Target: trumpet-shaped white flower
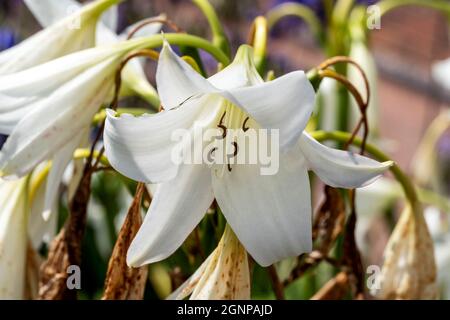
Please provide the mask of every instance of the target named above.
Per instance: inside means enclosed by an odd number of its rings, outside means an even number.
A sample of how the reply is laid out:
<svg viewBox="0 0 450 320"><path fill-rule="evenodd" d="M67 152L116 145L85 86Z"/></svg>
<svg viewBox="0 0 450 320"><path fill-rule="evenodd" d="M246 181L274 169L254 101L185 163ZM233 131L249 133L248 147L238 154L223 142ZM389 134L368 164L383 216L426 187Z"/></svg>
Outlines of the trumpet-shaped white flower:
<svg viewBox="0 0 450 320"><path fill-rule="evenodd" d="M88 129L93 116L111 91L114 81L114 75L125 54L131 50L143 47L143 42L139 39L124 43L91 49L71 54L27 70L13 74L0 77L0 131L11 134L0 152L0 177L10 178L21 177L27 174L37 165L45 160L52 160L52 169L48 177L46 197L45 216L50 213L61 177L76 148Z"/></svg>
<svg viewBox="0 0 450 320"><path fill-rule="evenodd" d="M81 10L82 6L78 1L72 0L25 0L25 3L42 26L46 28L64 19L71 9ZM143 67L139 60L135 59L129 62L122 71L123 86L123 92L134 92L146 99L154 105L158 104L156 91L148 81L145 74ZM117 28L117 7L112 7L105 15L109 14L111 22L105 24L103 20L98 21L96 31L96 45L112 44L126 39L128 32L136 27L136 24L126 29L124 33L117 35L115 31ZM141 37L156 34L161 30L161 23L154 23L141 28L134 37ZM159 16L162 18L165 16Z"/></svg>
<svg viewBox="0 0 450 320"><path fill-rule="evenodd" d="M250 300L250 273L247 253L228 225L223 236L217 247L207 259L191 277L167 298L179 300L183 299L190 295L191 300Z"/></svg>
<svg viewBox="0 0 450 320"><path fill-rule="evenodd" d="M27 194L27 178L14 181L5 181L0 179L0 299L22 299L24 294L25 282L25 270L27 243L27 221L28 217Z"/></svg>
<svg viewBox="0 0 450 320"><path fill-rule="evenodd" d="M95 46L95 30L99 16L107 9L122 0L97 0L91 4L59 21L30 37L19 44L5 51L0 54L0 74L4 75L13 73L24 70L74 52Z"/></svg>
<svg viewBox="0 0 450 320"><path fill-rule="evenodd" d="M129 115L115 117L113 112L109 112L105 129L105 146L107 155L112 165L120 172L133 179L146 182L161 182L140 230L130 247L127 258L129 265L138 266L164 259L176 250L202 218L215 197L228 222L245 248L259 264L266 266L286 257L297 255L311 250L311 209L310 188L307 170L312 168L326 184L343 187L358 187L376 178L390 166L392 162L382 163L343 151L328 148L320 144L303 131L311 114L315 98L314 90L302 70L293 72L273 81L264 83L255 68L251 49L247 46L241 46L234 62L219 73L208 79L204 79L172 51L169 45L165 44L161 53L156 77L159 92L165 111L155 115L148 115L136 118ZM230 129L253 128L279 129L281 155L278 172L274 175L260 175L260 165L238 164L220 174L205 164L177 164L171 160L171 151L182 142L173 141L171 135L176 129L216 128L217 126Z"/></svg>

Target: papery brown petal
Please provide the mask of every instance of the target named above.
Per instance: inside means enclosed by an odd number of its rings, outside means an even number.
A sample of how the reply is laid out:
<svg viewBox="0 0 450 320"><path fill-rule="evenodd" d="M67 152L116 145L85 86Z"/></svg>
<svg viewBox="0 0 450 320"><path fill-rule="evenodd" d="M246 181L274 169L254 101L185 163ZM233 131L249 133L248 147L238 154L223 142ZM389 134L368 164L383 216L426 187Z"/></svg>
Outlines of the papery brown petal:
<svg viewBox="0 0 450 320"><path fill-rule="evenodd" d="M339 300L344 299L346 295L350 292L350 285L349 278L346 272L340 272L333 278L326 283L310 300Z"/></svg>
<svg viewBox="0 0 450 320"><path fill-rule="evenodd" d="M59 233L51 243L47 259L41 267L39 289L39 299L49 300L76 299L77 295L76 290L70 290L67 285L67 280L70 275L68 269L70 265L80 266L81 260L81 245L86 223L87 207L91 191L90 186L92 171L90 166L86 165L84 173L70 206L70 216Z"/></svg>
<svg viewBox="0 0 450 320"><path fill-rule="evenodd" d="M145 184L139 184L133 201L130 207L126 218L121 229L110 259L106 278L104 294L102 300L139 300L143 298L145 287L147 281L148 267L144 266L139 268L130 268L126 263L126 257L127 251L132 241L139 229L142 223L141 210L141 201L145 188Z"/></svg>
<svg viewBox="0 0 450 320"><path fill-rule="evenodd" d="M436 266L435 262L433 242L429 233L421 208L416 208L416 213L408 206L402 214L387 245L385 252L385 259L382 270L381 279L381 289L377 297L384 299L436 299L438 295L438 289L436 281Z"/></svg>

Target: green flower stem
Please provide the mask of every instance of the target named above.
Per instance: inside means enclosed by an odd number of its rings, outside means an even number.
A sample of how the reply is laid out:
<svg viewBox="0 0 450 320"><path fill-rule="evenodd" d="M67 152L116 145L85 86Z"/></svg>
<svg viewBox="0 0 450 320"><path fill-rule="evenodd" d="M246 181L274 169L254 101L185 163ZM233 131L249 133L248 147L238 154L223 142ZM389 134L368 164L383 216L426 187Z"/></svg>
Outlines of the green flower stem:
<svg viewBox="0 0 450 320"><path fill-rule="evenodd" d="M211 28L213 36L213 44L223 52L229 57L231 56L231 52L229 42L224 30L215 10L211 4L208 0L192 0L195 5L197 5L206 17Z"/></svg>
<svg viewBox="0 0 450 320"><path fill-rule="evenodd" d="M179 33L166 33L168 34L161 35L161 34L130 40L126 42L126 46L124 46L123 50L129 50L152 49L160 47L163 45L163 41L165 40L173 45L188 46L193 47L204 50L210 54L219 62L225 65L229 65L230 61L229 57L222 50L215 46L210 42L200 37L192 35Z"/></svg>
<svg viewBox="0 0 450 320"><path fill-rule="evenodd" d="M377 5L380 9L380 14L382 16L392 10L402 6L406 6L411 5L427 7L433 9L440 11L447 15L450 15L450 3L446 0L382 0Z"/></svg>
<svg viewBox="0 0 450 320"><path fill-rule="evenodd" d="M394 163L390 170L396 179L401 185L407 199L410 204L413 211L415 215L422 214L421 206L416 189L414 185L410 179L401 169L398 165ZM311 133L312 137L321 142L328 140L330 140L341 143L345 143L349 141L351 137L351 133L337 131L331 132L320 131L316 131ZM390 161L390 158L378 148L368 143L366 145L366 151L371 154L379 161L383 162ZM353 141L352 144L356 146L361 146L362 140L356 137Z"/></svg>
<svg viewBox="0 0 450 320"><path fill-rule="evenodd" d="M419 200L423 203L437 207L443 211L443 212L450 213L450 202L447 198L440 195L432 191L425 189L421 188L417 188L417 192L418 194Z"/></svg>
<svg viewBox="0 0 450 320"><path fill-rule="evenodd" d="M316 15L313 10L306 6L298 3L285 3L277 6L268 12L266 16L268 24L269 30L280 20L285 17L290 16L297 17L305 21L316 38L319 43L323 45L324 37L322 25L319 19Z"/></svg>
<svg viewBox="0 0 450 320"><path fill-rule="evenodd" d="M268 30L267 21L265 17L259 16L254 21L252 28L252 35L253 40L251 44L254 49L254 59L256 67L260 75L264 75L266 67L267 55L267 48Z"/></svg>
<svg viewBox="0 0 450 320"><path fill-rule="evenodd" d="M345 23L352 8L355 2L355 0L338 0L334 8L333 15L333 20L334 20L341 23Z"/></svg>

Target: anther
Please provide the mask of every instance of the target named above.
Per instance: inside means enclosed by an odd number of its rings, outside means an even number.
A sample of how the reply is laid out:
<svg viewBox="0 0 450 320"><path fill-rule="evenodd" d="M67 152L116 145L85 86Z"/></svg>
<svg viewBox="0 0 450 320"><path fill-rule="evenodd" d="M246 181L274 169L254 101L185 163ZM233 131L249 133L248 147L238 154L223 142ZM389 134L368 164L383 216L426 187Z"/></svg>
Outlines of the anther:
<svg viewBox="0 0 450 320"><path fill-rule="evenodd" d="M246 125L249 119L249 117L247 117L244 121L243 123L242 130L245 132L249 130L249 126L248 128Z"/></svg>
<svg viewBox="0 0 450 320"><path fill-rule="evenodd" d="M212 164L213 160L213 155L217 149L217 147L215 147L211 149L208 155L208 162L209 160Z"/></svg>
<svg viewBox="0 0 450 320"><path fill-rule="evenodd" d="M222 139L226 139L225 138L227 135L227 128L224 124L223 126L223 122L226 114L226 111L225 111L221 118L219 123L218 128L221 128L223 130Z"/></svg>
<svg viewBox="0 0 450 320"><path fill-rule="evenodd" d="M233 157L236 157L238 153L239 150L237 142L236 141L231 144L235 147L234 148Z"/></svg>

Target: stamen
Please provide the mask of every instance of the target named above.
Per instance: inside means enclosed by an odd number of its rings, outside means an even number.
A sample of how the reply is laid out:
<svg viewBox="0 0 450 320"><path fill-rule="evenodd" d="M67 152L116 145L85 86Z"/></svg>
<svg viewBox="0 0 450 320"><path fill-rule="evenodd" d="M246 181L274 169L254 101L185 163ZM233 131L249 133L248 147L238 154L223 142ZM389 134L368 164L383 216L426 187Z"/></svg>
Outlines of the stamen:
<svg viewBox="0 0 450 320"><path fill-rule="evenodd" d="M232 168L230 164L228 162L227 167L229 172L232 172Z"/></svg>
<svg viewBox="0 0 450 320"><path fill-rule="evenodd" d="M221 118L219 123L218 128L221 128L223 130L222 139L225 139L227 135L227 128L224 124L223 126L223 122L226 114L226 111L225 111Z"/></svg>
<svg viewBox="0 0 450 320"><path fill-rule="evenodd" d="M245 132L249 130L249 126L248 128L246 125L249 119L249 117L247 117L244 121L243 123L242 130Z"/></svg>
<svg viewBox="0 0 450 320"><path fill-rule="evenodd" d="M215 148L211 149L208 155L208 161L212 163L213 161L213 155L217 149L217 147L213 147Z"/></svg>
<svg viewBox="0 0 450 320"><path fill-rule="evenodd" d="M233 145L235 149L234 150L233 156L231 157L236 157L238 153L239 150L237 142L236 141L231 144Z"/></svg>

